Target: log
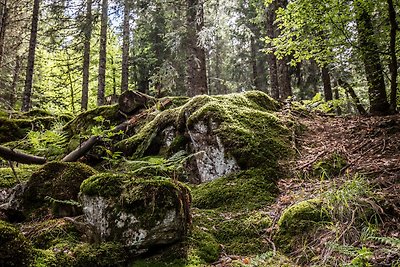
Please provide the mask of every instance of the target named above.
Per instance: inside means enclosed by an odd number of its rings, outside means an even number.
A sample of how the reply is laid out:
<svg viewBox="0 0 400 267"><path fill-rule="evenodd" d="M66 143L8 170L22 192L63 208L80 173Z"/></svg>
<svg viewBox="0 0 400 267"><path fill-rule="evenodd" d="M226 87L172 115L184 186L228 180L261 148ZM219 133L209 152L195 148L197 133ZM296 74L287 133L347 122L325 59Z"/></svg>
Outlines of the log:
<svg viewBox="0 0 400 267"><path fill-rule="evenodd" d="M3 146L0 146L0 157L5 159L5 160L18 162L24 164L34 164L41 165L46 163L47 159L43 157L40 157L28 154L18 151L13 150Z"/></svg>
<svg viewBox="0 0 400 267"><path fill-rule="evenodd" d="M153 105L155 101L152 97L139 92L131 91L126 91L119 97L118 102L120 111L126 114L131 114L139 110L140 109L144 108L150 104L151 107Z"/></svg>
<svg viewBox="0 0 400 267"><path fill-rule="evenodd" d="M101 137L99 136L92 136L73 151L64 157L61 161L64 162L74 162L76 161L88 152L97 142L101 140Z"/></svg>

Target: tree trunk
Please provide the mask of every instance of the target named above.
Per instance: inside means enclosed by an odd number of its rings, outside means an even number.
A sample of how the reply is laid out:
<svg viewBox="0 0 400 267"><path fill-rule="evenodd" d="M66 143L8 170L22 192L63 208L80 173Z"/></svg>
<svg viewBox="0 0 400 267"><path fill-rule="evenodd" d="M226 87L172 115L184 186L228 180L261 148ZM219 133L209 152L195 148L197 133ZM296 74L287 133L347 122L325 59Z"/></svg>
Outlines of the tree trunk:
<svg viewBox="0 0 400 267"><path fill-rule="evenodd" d="M39 16L40 0L34 0L32 19L30 35L30 40L29 44L28 57L26 75L22 106L21 111L28 111L31 107L31 98L33 79L34 70L35 56L37 41L38 24Z"/></svg>
<svg viewBox="0 0 400 267"><path fill-rule="evenodd" d="M1 68L4 51L4 47L5 37L8 20L8 13L7 0L5 0L4 3L0 3L0 66Z"/></svg>
<svg viewBox="0 0 400 267"><path fill-rule="evenodd" d="M370 14L362 1L358 0L355 4L356 17L358 36L361 53L364 64L366 76L368 83L368 90L370 105L370 113L374 115L381 115L389 113L389 104L387 100L383 71L377 45L374 39L374 31Z"/></svg>
<svg viewBox="0 0 400 267"><path fill-rule="evenodd" d="M103 0L102 3L101 25L100 36L100 42L99 61L98 80L98 84L97 105L99 106L104 105L105 101L106 71L107 51L106 53L107 45L107 35L108 13L108 0Z"/></svg>
<svg viewBox="0 0 400 267"><path fill-rule="evenodd" d="M252 68L252 82L255 89L259 89L259 84L257 72L257 49L255 40L254 36L251 36L250 39L250 51L251 56L250 60Z"/></svg>
<svg viewBox="0 0 400 267"><path fill-rule="evenodd" d="M86 5L86 15L84 31L85 38L84 39L84 48L83 69L82 90L81 105L81 109L82 111L87 110L88 106L89 83L90 69L90 48L91 50L90 44L92 32L92 0L87 0Z"/></svg>
<svg viewBox="0 0 400 267"><path fill-rule="evenodd" d="M17 85L18 83L21 66L20 58L17 54L15 61L16 62L15 65L14 71L13 78L10 90L10 108L13 109L14 109L16 103L17 95Z"/></svg>
<svg viewBox="0 0 400 267"><path fill-rule="evenodd" d="M398 25L396 19L396 12L394 8L393 1L391 0L387 0L389 12L389 18L391 27L390 32L390 53L391 59L389 67L391 75L390 108L392 112L396 112L397 104L397 99L398 85L397 81L398 71L398 66L396 52L396 40Z"/></svg>
<svg viewBox="0 0 400 267"><path fill-rule="evenodd" d="M280 99L280 93L278 79L278 74L277 59L274 53L275 51L270 43L267 48L271 50L267 56L267 59L269 70L270 85L271 95L274 99ZM276 19L276 3L274 2L268 6L266 24L266 28L267 36L271 39L275 38L276 31L275 29L276 25L274 24Z"/></svg>
<svg viewBox="0 0 400 267"><path fill-rule="evenodd" d="M331 83L331 79L328 67L326 65L324 66L323 66L321 70L322 76L323 85L324 91L325 101L329 101L333 100L332 88Z"/></svg>
<svg viewBox="0 0 400 267"><path fill-rule="evenodd" d="M122 58L121 79L121 93L127 90L128 90L129 70L129 64L128 66L129 58L129 52L130 40L129 36L130 30L130 22L129 24L130 16L130 10L129 1L125 0L124 5L124 10L123 31L123 39Z"/></svg>
<svg viewBox="0 0 400 267"><path fill-rule="evenodd" d="M188 45L187 72L187 84L188 82L187 95L192 96L203 94L207 94L208 90L207 84L206 61L206 57L204 48L199 44L198 39L198 35L204 27L204 19L203 0L187 0L187 41Z"/></svg>
<svg viewBox="0 0 400 267"><path fill-rule="evenodd" d="M291 80L289 69L287 56L285 58L278 60L278 83L281 89L280 96L283 100L287 98L292 95Z"/></svg>
<svg viewBox="0 0 400 267"><path fill-rule="evenodd" d="M352 87L346 82L340 79L338 81L339 85L345 89L347 93L351 96L358 111L361 115L366 115L367 113L360 100Z"/></svg>

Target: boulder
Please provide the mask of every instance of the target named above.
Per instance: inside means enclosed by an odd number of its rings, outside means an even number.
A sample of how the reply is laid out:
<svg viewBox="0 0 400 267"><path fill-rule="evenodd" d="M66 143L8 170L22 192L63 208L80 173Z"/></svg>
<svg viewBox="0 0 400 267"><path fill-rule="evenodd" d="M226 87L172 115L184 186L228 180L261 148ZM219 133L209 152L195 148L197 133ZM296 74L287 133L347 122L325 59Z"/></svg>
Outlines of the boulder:
<svg viewBox="0 0 400 267"><path fill-rule="evenodd" d="M183 239L186 235L190 218L189 209L190 201L190 192L183 184L163 178L141 179L125 175L107 174L101 174L90 177L81 184L81 200L83 207L85 222L93 227L95 236L91 239L103 242L118 242L131 251L138 253L145 251L154 246L170 244Z"/></svg>
<svg viewBox="0 0 400 267"><path fill-rule="evenodd" d="M34 216L41 215L46 216L50 212L54 217L74 216L81 213L77 200L81 183L86 179L95 174L95 170L88 166L80 163L50 162L32 174L29 180L25 183L19 184L14 187L6 203L0 206L1 211L2 209L7 214L19 214L17 220L21 217L28 216Z"/></svg>

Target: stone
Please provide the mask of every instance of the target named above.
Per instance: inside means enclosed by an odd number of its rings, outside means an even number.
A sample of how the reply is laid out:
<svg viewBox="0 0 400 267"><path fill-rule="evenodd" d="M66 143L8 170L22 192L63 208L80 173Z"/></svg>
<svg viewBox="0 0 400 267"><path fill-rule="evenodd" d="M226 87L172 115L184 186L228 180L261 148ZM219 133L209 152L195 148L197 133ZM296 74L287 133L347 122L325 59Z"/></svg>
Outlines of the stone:
<svg viewBox="0 0 400 267"><path fill-rule="evenodd" d="M190 195L188 188L178 182L174 182L168 179L140 179L123 175L101 174L87 179L81 186L81 198L85 223L91 225L96 236L91 239L103 242L118 242L131 251L138 253L145 251L154 246L170 244L181 240L186 236L190 217L189 211Z"/></svg>

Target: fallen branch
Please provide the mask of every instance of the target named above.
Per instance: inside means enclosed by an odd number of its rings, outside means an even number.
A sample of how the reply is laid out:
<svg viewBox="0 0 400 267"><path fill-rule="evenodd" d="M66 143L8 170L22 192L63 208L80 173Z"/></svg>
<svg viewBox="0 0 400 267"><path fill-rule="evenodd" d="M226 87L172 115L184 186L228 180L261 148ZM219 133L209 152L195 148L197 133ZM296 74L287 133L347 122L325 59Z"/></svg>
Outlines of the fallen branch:
<svg viewBox="0 0 400 267"><path fill-rule="evenodd" d="M18 162L24 164L36 164L41 165L46 163L47 159L43 157L40 157L28 154L18 151L13 150L3 146L0 146L0 157L5 159L5 160Z"/></svg>

